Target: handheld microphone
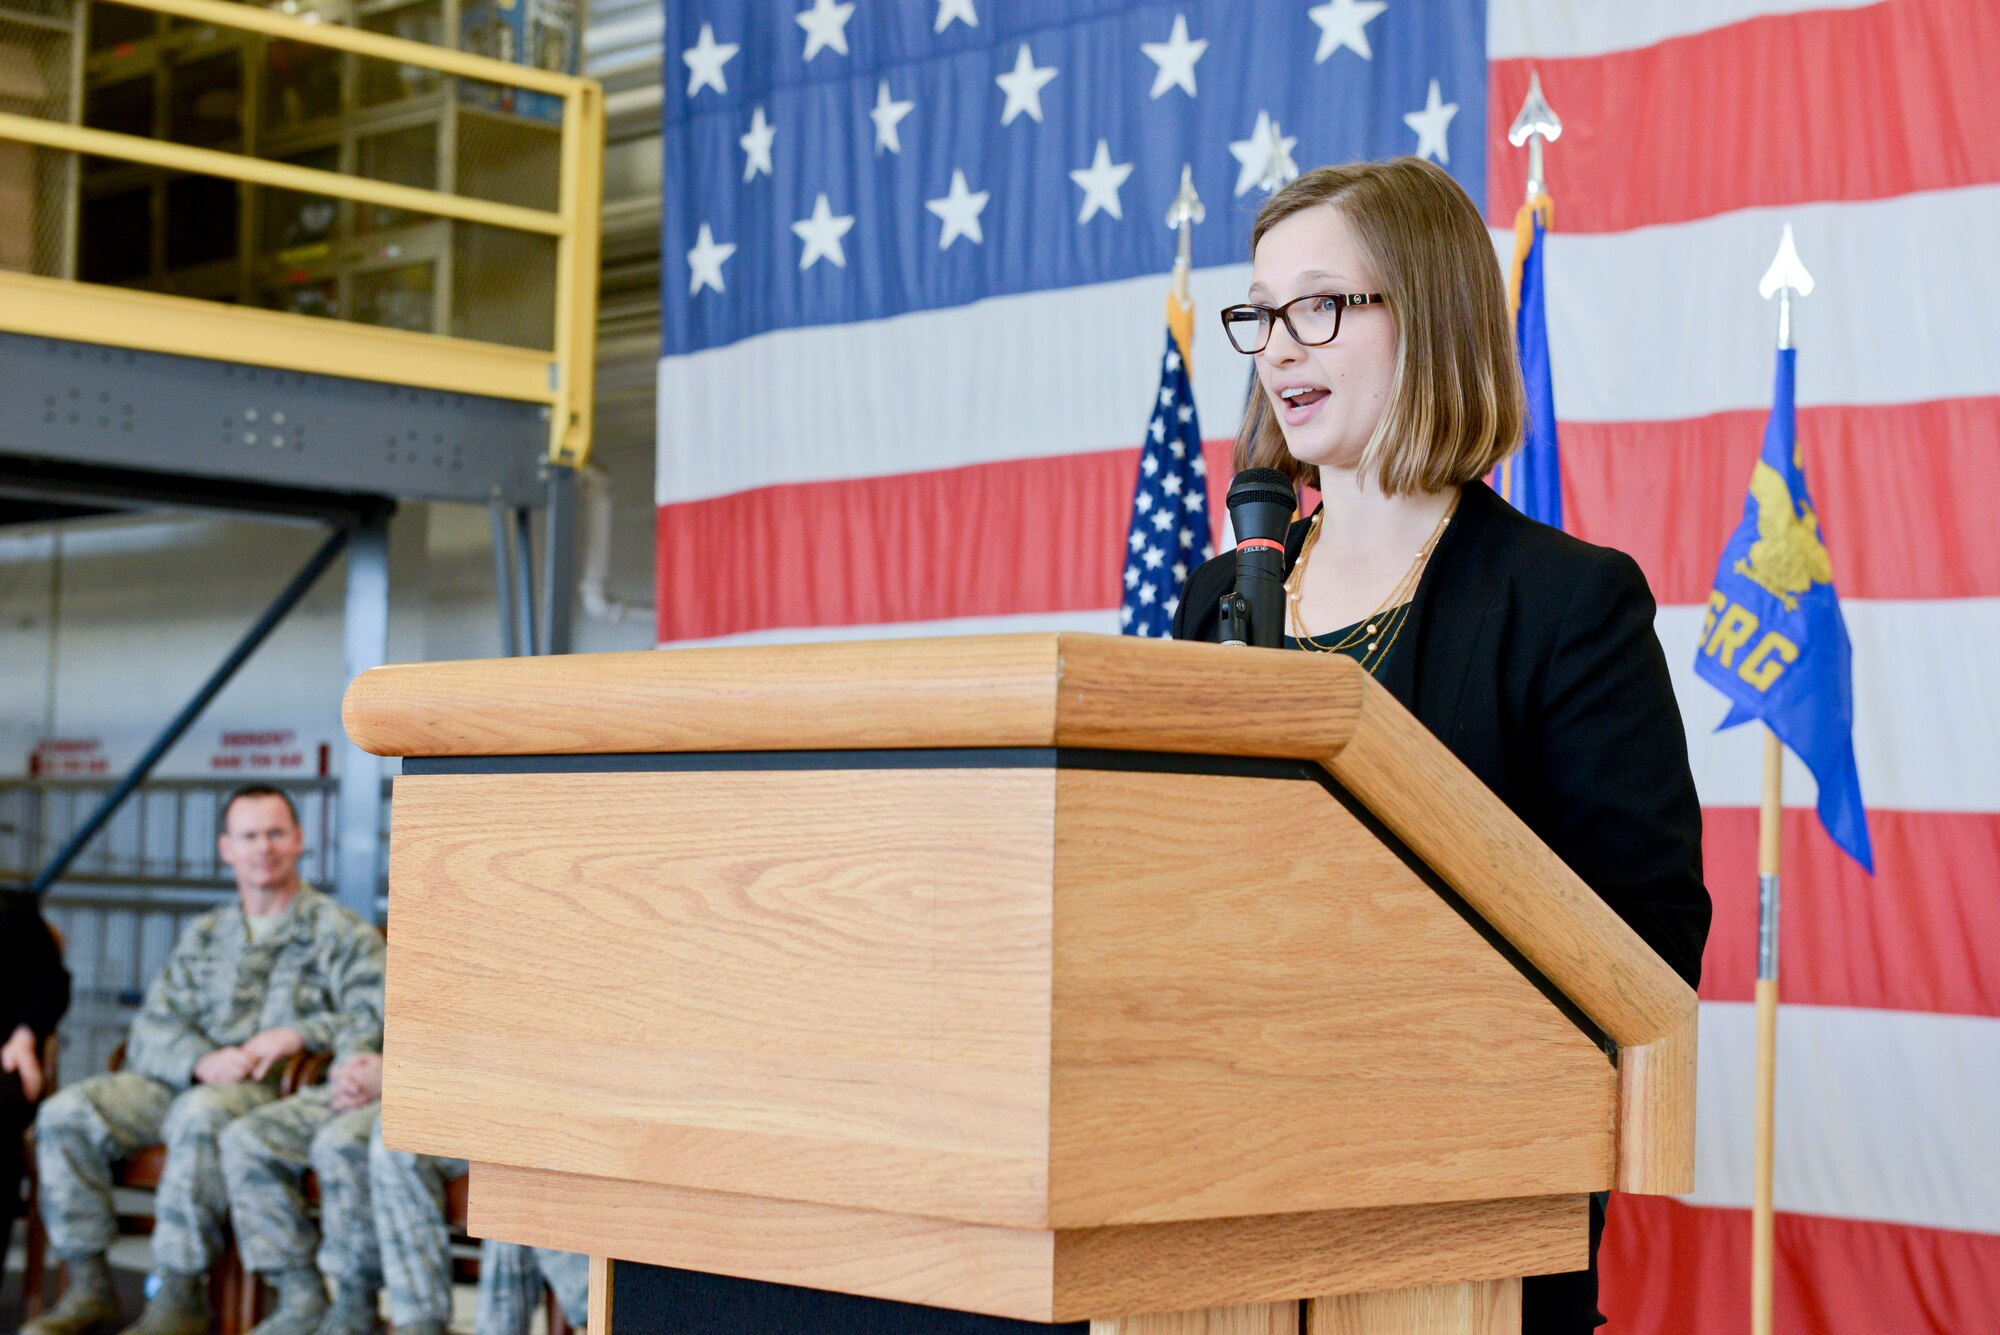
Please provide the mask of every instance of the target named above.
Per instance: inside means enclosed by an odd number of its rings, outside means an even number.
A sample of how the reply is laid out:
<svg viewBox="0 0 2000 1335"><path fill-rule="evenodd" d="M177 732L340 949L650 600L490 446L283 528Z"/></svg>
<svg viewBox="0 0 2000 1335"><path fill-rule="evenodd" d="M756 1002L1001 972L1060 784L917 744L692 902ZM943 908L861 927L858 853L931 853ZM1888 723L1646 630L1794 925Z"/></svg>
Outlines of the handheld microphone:
<svg viewBox="0 0 2000 1335"><path fill-rule="evenodd" d="M1222 611L1222 642L1273 648L1282 646L1285 602L1284 571L1284 536L1297 502L1292 480L1277 469L1260 468L1241 471L1233 479L1226 499L1237 542L1235 550L1236 585L1233 594L1225 595ZM1247 616L1247 635L1240 623Z"/></svg>

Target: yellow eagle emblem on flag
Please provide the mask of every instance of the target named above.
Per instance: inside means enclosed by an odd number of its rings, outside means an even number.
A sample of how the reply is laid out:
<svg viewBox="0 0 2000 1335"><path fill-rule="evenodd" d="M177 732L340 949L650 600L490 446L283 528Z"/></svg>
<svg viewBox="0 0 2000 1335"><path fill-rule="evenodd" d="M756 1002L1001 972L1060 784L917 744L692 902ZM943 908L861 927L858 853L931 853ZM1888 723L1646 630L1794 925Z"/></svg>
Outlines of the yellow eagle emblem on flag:
<svg viewBox="0 0 2000 1335"><path fill-rule="evenodd" d="M1748 551L1748 560L1737 560L1733 569L1778 598L1788 611L1798 611L1797 594L1806 592L1815 584L1831 584L1832 572L1829 554L1818 534L1817 516L1810 504L1796 505L1784 477L1764 461L1757 462L1750 483L1751 494L1758 507L1757 524L1758 536Z"/></svg>

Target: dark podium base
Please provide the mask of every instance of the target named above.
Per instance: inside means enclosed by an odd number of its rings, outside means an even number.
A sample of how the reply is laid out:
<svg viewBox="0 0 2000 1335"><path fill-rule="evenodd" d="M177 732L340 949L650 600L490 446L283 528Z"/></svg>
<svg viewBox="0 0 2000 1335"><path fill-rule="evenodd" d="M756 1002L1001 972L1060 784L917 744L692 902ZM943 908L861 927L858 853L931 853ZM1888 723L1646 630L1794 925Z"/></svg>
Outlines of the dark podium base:
<svg viewBox="0 0 2000 1335"><path fill-rule="evenodd" d="M620 1261L612 1266L612 1330L591 1335L1088 1335L1089 1322L1045 1324Z"/></svg>

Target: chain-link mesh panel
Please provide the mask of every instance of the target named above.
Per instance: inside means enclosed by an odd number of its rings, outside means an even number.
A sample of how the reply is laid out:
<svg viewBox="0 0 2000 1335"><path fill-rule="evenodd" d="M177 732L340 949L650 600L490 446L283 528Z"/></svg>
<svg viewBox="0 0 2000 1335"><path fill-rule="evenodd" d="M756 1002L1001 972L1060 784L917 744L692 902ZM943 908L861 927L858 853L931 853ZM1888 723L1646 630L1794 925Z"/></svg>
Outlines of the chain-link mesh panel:
<svg viewBox="0 0 2000 1335"><path fill-rule="evenodd" d="M549 237L463 222L452 224L455 264L452 300L452 332L464 337L539 349L553 347L556 262L556 241Z"/></svg>
<svg viewBox="0 0 2000 1335"><path fill-rule="evenodd" d="M556 249L553 238L399 212L393 223L356 233L350 221L378 209L311 196L291 196L289 236L310 235L328 215L337 219L333 239L262 253L254 267L249 302L263 307L421 333L440 334L546 350L552 346Z"/></svg>
<svg viewBox="0 0 2000 1335"><path fill-rule="evenodd" d="M74 222L76 166L72 156L14 142L0 141L0 269L67 278ZM76 10L70 0L0 0L0 111L54 121L72 119L75 88L74 63L79 55Z"/></svg>
<svg viewBox="0 0 2000 1335"><path fill-rule="evenodd" d="M471 198L548 210L557 208L563 104L551 94L508 88L384 60L355 56L350 58L350 104L345 128L358 151L347 169L358 175L435 189ZM441 31L439 0L414 0L409 4L365 17L361 25L400 35Z"/></svg>
<svg viewBox="0 0 2000 1335"><path fill-rule="evenodd" d="M260 251L252 268L249 303L268 308L426 334L439 334L546 350L552 346L556 242L551 238L399 211L368 205L287 193L284 211L263 207L264 223L298 245ZM357 222L373 218L365 231ZM259 191L266 198L281 192Z"/></svg>
<svg viewBox="0 0 2000 1335"><path fill-rule="evenodd" d="M69 6L46 3L42 0L0 0L0 110L47 119L68 120L73 86L72 61L76 52L75 25Z"/></svg>
<svg viewBox="0 0 2000 1335"><path fill-rule="evenodd" d="M438 72L421 66L366 59L357 63L356 103L362 110L404 104L443 95L450 81ZM412 0L391 8L374 10L361 17L356 26L387 36L439 46L453 45L446 27L443 0Z"/></svg>
<svg viewBox="0 0 2000 1335"><path fill-rule="evenodd" d="M79 215L76 276L82 280L428 334L440 334L543 350L552 349L557 244L554 238L308 193L247 185L223 178L136 168L122 174L93 176L84 188ZM75 172L75 155L27 147L36 178L56 182ZM283 159L307 167L327 167L337 147L324 145ZM0 232L14 220L0 214Z"/></svg>
<svg viewBox="0 0 2000 1335"><path fill-rule="evenodd" d="M69 278L74 235L77 169L74 155L0 140L0 269L54 278Z"/></svg>
<svg viewBox="0 0 2000 1335"><path fill-rule="evenodd" d="M561 98L443 75L412 65L176 18L109 0L0 0L0 110L428 191L548 211L556 209L561 171ZM0 267L406 330L544 349L553 347L557 242L548 236L452 220L404 208L0 141ZM358 11L345 0L287 0L284 8L395 37L450 42L518 61L525 50L560 68L573 57L574 13L565 0L523 0L496 10L469 3L458 32L448 31L444 0L371 1Z"/></svg>
<svg viewBox="0 0 2000 1335"><path fill-rule="evenodd" d="M557 209L561 150L560 121L476 110L468 106L460 111L457 139L457 191L472 197L550 211Z"/></svg>

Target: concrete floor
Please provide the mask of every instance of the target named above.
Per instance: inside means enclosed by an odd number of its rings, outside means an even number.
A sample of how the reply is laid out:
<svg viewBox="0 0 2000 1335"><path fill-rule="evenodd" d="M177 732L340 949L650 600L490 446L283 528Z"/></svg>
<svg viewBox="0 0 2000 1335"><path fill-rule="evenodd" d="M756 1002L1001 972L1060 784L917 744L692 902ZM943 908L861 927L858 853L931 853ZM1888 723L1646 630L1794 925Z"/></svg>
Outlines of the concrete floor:
<svg viewBox="0 0 2000 1335"><path fill-rule="evenodd" d="M135 1320L144 1303L144 1284L151 1267L149 1240L143 1237L124 1237L115 1244L110 1257L122 1307ZM4 1273L0 1273L0 1335L12 1335L18 1329L24 1262L24 1227L17 1226L6 1252ZM473 1332L477 1287L463 1284L454 1286L452 1330L459 1332ZM546 1325L542 1312L536 1311L531 1335L546 1335Z"/></svg>

